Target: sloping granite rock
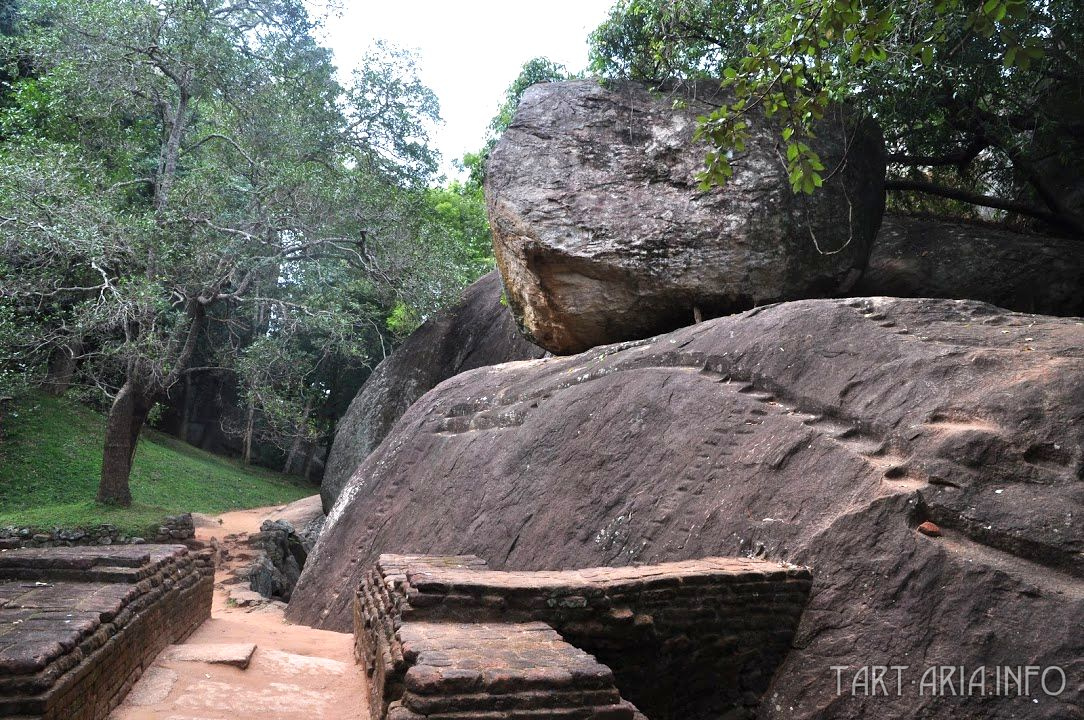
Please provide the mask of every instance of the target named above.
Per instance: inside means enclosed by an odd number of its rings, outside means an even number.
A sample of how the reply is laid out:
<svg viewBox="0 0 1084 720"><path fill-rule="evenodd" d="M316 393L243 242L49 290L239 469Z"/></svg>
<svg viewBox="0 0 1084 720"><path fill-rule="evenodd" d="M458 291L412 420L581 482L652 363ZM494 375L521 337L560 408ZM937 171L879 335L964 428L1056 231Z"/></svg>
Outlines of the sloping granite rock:
<svg viewBox="0 0 1084 720"><path fill-rule="evenodd" d="M366 566L381 552L478 555L497 569L568 569L744 554L812 566L814 589L795 642L760 710L761 718L918 718L942 716L1001 718L1073 718L1084 703L1079 679L1084 668L1084 465L1084 322L1013 313L974 301L870 299L793 301L707 322L645 341L602 347L583 354L479 369L448 380L411 407L388 440L361 465L333 510L292 598L290 619L342 631L350 627L350 604ZM908 664L906 681L919 680L926 666L1059 666L1071 681L1058 697L942 697L908 685L900 697L837 695L834 666L857 666ZM940 525L940 538L916 531L927 520Z"/></svg>
<svg viewBox="0 0 1084 720"><path fill-rule="evenodd" d="M502 288L499 273L493 271L477 281L467 289L461 302L424 323L392 355L381 362L363 386L338 426L321 485L321 496L325 513L330 510L343 486L367 455L377 447L394 424L412 403L443 380L470 369L511 361L541 357L545 351L529 342L520 335L506 306L502 304Z"/></svg>

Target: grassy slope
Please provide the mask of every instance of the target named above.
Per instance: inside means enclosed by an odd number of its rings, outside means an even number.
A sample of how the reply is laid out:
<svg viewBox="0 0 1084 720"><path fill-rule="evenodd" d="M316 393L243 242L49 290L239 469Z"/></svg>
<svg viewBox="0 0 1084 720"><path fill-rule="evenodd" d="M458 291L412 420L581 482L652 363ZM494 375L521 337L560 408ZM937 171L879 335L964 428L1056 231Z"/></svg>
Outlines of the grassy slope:
<svg viewBox="0 0 1084 720"><path fill-rule="evenodd" d="M208 513L286 503L317 492L315 488L268 470L253 468L194 448L160 433L145 430L137 451L131 481L133 504L129 509L98 506L94 502L101 465L104 419L100 414L70 401L37 395L6 415L3 426L7 436L0 440L0 526L72 527L111 523L131 534L139 534L166 515L189 511Z"/></svg>

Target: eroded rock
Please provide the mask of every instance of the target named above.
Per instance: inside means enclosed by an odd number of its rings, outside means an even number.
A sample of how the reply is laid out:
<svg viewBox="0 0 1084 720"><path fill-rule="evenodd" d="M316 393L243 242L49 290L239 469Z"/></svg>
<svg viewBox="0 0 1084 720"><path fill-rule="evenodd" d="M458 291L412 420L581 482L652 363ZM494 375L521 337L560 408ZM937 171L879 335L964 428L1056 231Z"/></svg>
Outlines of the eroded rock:
<svg viewBox="0 0 1084 720"><path fill-rule="evenodd" d="M883 295L899 297L931 297L980 300L1015 311L1064 316L1084 316L1084 244L1077 240L1013 232L981 224L930 218L890 215L885 217L873 248L868 267L854 290L856 295Z"/></svg>
<svg viewBox="0 0 1084 720"><path fill-rule="evenodd" d="M500 275L494 270L466 289L462 302L427 321L404 342L392 355L381 362L365 384L338 425L321 486L321 496L325 513L330 510L343 486L367 455L378 446L392 426L413 402L445 379L471 369L511 361L541 357L545 351L522 338L503 301Z"/></svg>
<svg viewBox="0 0 1084 720"><path fill-rule="evenodd" d="M811 142L832 176L814 195L795 195L790 187L777 129L755 112L749 118L752 128L747 150L733 160L734 176L725 187L703 192L698 183L708 146L692 140L697 118L717 106L721 92L717 83L704 83L674 91L652 92L635 83L614 83L604 88L596 80L537 84L526 91L513 121L492 154L487 169L486 193L496 255L513 311L529 338L556 354L575 353L602 344L644 337L692 324L696 312L708 318L772 301L841 295L851 289L865 264L883 212L885 157L880 132L872 121L851 128L842 108L833 108Z"/></svg>
<svg viewBox="0 0 1084 720"><path fill-rule="evenodd" d="M759 710L761 718L921 718L951 714L992 719L1071 717L1084 700L1079 682L1056 697L1003 698L919 696L917 683L898 697L838 695L832 666L908 665L916 683L926 666L1059 666L1071 679L1084 673L1084 635L1076 631L1084 612L1084 322L1015 313L972 301L871 299L788 302L710 321L648 340L604 347L576 356L482 368L448 380L409 409L387 441L361 465L337 504L295 590L288 617L296 621L345 631L363 568L381 552L478 555L497 569L568 569L744 554L812 566L816 581L794 645ZM939 525L942 537L927 537L916 530L926 520Z"/></svg>
<svg viewBox="0 0 1084 720"><path fill-rule="evenodd" d="M304 540L296 531L292 524L284 520L266 520L261 524L260 532L249 536L248 543L256 552L256 558L247 573L250 588L264 597L271 599L280 599L288 601L300 575L308 554L308 549Z"/></svg>

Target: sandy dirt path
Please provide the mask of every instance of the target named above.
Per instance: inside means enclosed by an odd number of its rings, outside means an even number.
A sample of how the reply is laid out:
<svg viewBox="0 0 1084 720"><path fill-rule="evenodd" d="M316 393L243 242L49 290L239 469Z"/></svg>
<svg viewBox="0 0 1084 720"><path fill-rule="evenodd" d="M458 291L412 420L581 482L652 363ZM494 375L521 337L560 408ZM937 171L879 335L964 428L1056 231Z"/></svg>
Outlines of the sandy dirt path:
<svg viewBox="0 0 1084 720"><path fill-rule="evenodd" d="M285 623L282 603L266 603L240 608L228 600L231 589L238 595L239 586L226 584L234 567L246 559L244 536L257 530L266 518L296 520L320 505L318 496L283 507L264 508L227 513L216 518L197 518L197 538L209 542L212 537L229 551L230 558L216 570L212 616L183 645L185 653L199 655L212 654L224 644L256 644L247 668L171 658L171 649L161 653L110 720L353 720L367 717L365 677L353 660L352 636Z"/></svg>

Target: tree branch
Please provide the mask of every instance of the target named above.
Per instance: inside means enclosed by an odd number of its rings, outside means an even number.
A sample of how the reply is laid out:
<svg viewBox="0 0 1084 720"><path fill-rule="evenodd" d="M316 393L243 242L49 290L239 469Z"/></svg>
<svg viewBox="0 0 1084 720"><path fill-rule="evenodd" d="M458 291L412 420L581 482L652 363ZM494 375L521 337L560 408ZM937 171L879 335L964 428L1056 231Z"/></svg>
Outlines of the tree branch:
<svg viewBox="0 0 1084 720"><path fill-rule="evenodd" d="M1072 217L1068 217L1018 202L953 188L949 188L923 181L889 179L885 185L887 191L900 191L924 193L961 201L966 203L1005 211L1040 219L1060 229L1069 231L1077 239L1084 239L1084 225Z"/></svg>
<svg viewBox="0 0 1084 720"><path fill-rule="evenodd" d="M912 167L925 167L956 166L962 171L985 149L991 145L985 137L977 136L966 146L955 151L940 155L925 156L921 155L909 155L905 153L890 153L887 159L890 164L897 164Z"/></svg>

